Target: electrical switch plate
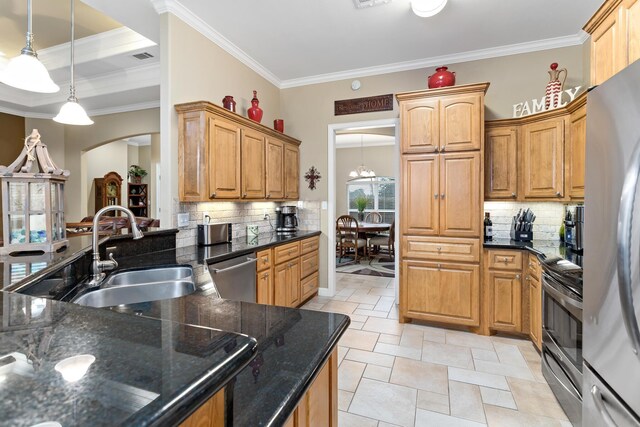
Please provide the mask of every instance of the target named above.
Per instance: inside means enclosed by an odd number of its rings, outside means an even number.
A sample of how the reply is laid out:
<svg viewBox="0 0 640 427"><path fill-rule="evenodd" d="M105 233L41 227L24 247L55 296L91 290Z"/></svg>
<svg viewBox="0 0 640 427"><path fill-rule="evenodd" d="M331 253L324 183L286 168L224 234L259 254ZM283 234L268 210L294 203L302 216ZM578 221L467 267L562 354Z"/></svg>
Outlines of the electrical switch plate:
<svg viewBox="0 0 640 427"><path fill-rule="evenodd" d="M304 202L302 201L298 201L297 204L297 208L299 209L303 209L304 207Z"/></svg>
<svg viewBox="0 0 640 427"><path fill-rule="evenodd" d="M187 227L189 224L189 214L187 213L181 213L177 214L177 222L178 227Z"/></svg>
<svg viewBox="0 0 640 427"><path fill-rule="evenodd" d="M326 201L322 201L321 204L321 209L323 210L327 210L328 208L328 202Z"/></svg>

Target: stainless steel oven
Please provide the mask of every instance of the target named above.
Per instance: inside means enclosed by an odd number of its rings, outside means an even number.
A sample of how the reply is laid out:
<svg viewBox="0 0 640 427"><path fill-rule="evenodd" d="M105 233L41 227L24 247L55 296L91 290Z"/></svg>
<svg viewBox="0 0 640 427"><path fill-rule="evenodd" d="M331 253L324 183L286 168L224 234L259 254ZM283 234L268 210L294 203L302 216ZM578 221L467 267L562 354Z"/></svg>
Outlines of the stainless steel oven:
<svg viewBox="0 0 640 427"><path fill-rule="evenodd" d="M542 277L542 336L543 340L542 359L542 370L544 376L572 424L578 426L582 425L582 384L583 380L582 369L582 296L573 289L545 272Z"/></svg>

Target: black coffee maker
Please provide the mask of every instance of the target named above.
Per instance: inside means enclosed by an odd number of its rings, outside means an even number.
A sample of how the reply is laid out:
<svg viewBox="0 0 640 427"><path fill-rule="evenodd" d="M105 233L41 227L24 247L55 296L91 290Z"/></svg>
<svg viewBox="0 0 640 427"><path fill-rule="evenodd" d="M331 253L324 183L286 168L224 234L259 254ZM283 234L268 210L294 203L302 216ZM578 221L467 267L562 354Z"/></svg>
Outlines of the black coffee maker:
<svg viewBox="0 0 640 427"><path fill-rule="evenodd" d="M284 206L276 208L276 232L284 234L290 233L294 233L298 230L297 209L295 206Z"/></svg>

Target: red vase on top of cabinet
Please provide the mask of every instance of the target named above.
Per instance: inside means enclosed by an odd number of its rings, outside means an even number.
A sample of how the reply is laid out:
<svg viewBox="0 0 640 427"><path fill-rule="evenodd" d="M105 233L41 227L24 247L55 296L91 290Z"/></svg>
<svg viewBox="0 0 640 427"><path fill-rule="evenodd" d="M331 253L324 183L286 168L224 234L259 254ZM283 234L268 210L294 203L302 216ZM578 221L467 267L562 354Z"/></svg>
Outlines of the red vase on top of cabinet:
<svg viewBox="0 0 640 427"><path fill-rule="evenodd" d="M428 86L430 89L434 88L438 88L450 86L455 86L455 72L450 72L446 66L436 68L436 73L428 77Z"/></svg>
<svg viewBox="0 0 640 427"><path fill-rule="evenodd" d="M251 105L252 105L248 110L248 118L258 123L260 123L262 119L263 115L263 111L259 106L259 101L257 98L257 91L253 90L253 98L251 101Z"/></svg>
<svg viewBox="0 0 640 427"><path fill-rule="evenodd" d="M558 63L551 63L549 72L550 80L546 87L545 102L545 110L557 108L560 102L564 86L567 76L567 68L558 69Z"/></svg>

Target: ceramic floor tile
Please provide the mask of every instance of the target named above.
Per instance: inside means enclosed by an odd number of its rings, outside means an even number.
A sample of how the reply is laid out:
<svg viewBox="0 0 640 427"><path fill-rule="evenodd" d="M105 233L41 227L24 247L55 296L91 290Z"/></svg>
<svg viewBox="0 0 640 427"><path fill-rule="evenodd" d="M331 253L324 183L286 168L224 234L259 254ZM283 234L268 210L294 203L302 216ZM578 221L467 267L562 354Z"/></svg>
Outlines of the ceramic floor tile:
<svg viewBox="0 0 640 427"><path fill-rule="evenodd" d="M350 329L357 330L361 330L364 325L364 322L354 322L352 321L348 327Z"/></svg>
<svg viewBox="0 0 640 427"><path fill-rule="evenodd" d="M304 309L313 310L320 310L325 304L320 303L308 302L303 307Z"/></svg>
<svg viewBox="0 0 640 427"><path fill-rule="evenodd" d="M415 427L485 427L487 424L479 423L435 412L417 409Z"/></svg>
<svg viewBox="0 0 640 427"><path fill-rule="evenodd" d="M393 289L381 288L372 288L369 292L369 294L374 295L382 296L395 297L395 293Z"/></svg>
<svg viewBox="0 0 640 427"><path fill-rule="evenodd" d="M374 310L372 309L376 306L369 304L359 304L358 307L358 309L365 310Z"/></svg>
<svg viewBox="0 0 640 427"><path fill-rule="evenodd" d="M422 350L419 348L405 347L397 345L379 343L374 347L374 352L379 353L402 357L417 360L421 360Z"/></svg>
<svg viewBox="0 0 640 427"><path fill-rule="evenodd" d="M449 396L437 393L422 390L418 390L417 403L417 408L437 412L447 415L451 414L450 413L449 400Z"/></svg>
<svg viewBox="0 0 640 427"><path fill-rule="evenodd" d="M336 293L336 295L341 296L345 296L350 297L355 291L356 293L356 289L346 288Z"/></svg>
<svg viewBox="0 0 640 427"><path fill-rule="evenodd" d="M363 373L366 367L366 364L349 360L343 360L338 371L338 389L351 392L355 392L361 379Z"/></svg>
<svg viewBox="0 0 640 427"><path fill-rule="evenodd" d="M491 405L484 405L485 409L485 413L489 427L512 427L516 426L537 427L563 427L563 421L534 414L525 413L514 410Z"/></svg>
<svg viewBox="0 0 640 427"><path fill-rule="evenodd" d="M492 362L481 360L475 360L475 367L476 371L516 378L534 381L535 377L526 364L523 367L519 366L508 365L501 363Z"/></svg>
<svg viewBox="0 0 640 427"><path fill-rule="evenodd" d="M391 375L390 382L392 383L445 395L448 394L447 367L445 366L405 358L397 357Z"/></svg>
<svg viewBox="0 0 640 427"><path fill-rule="evenodd" d="M349 406L351 401L354 394L353 392L349 392L344 390L338 390L338 409L341 411L348 411Z"/></svg>
<svg viewBox="0 0 640 427"><path fill-rule="evenodd" d="M338 347L338 363L341 363L344 358L349 350L347 347L339 346Z"/></svg>
<svg viewBox="0 0 640 427"><path fill-rule="evenodd" d="M399 345L400 343L401 337L396 335L382 334L380 334L380 336L378 340L379 343L384 343L388 344Z"/></svg>
<svg viewBox="0 0 640 427"><path fill-rule="evenodd" d="M378 424L378 427L401 427L396 424L393 424L382 421L381 420Z"/></svg>
<svg viewBox="0 0 640 427"><path fill-rule="evenodd" d="M341 338L339 342L340 345L345 347L361 349L362 350L373 351L378 339L379 333L358 330L348 329Z"/></svg>
<svg viewBox="0 0 640 427"><path fill-rule="evenodd" d="M498 356L497 356L496 352L492 350L488 350L472 348L472 350L471 348L473 358L478 360L482 360L494 362L499 362Z"/></svg>
<svg viewBox="0 0 640 427"><path fill-rule="evenodd" d="M474 364L471 352L469 348L448 344L444 344L427 341L423 342L422 360L428 362L466 369L474 369Z"/></svg>
<svg viewBox="0 0 640 427"><path fill-rule="evenodd" d="M374 310L382 311L386 311L388 312L395 304L395 298L393 297L380 297L379 301L378 302L375 306Z"/></svg>
<svg viewBox="0 0 640 427"><path fill-rule="evenodd" d="M462 418L481 423L486 423L482 399L479 386L462 382L450 381L449 384L450 412L452 416Z"/></svg>
<svg viewBox="0 0 640 427"><path fill-rule="evenodd" d="M355 349L350 349L345 358L346 359L368 364L373 364L386 367L393 367L395 359L394 356Z"/></svg>
<svg viewBox="0 0 640 427"><path fill-rule="evenodd" d="M377 366L379 365L368 364L363 374L363 377L380 381L385 382L389 382L390 377L392 369L387 367Z"/></svg>
<svg viewBox="0 0 640 427"><path fill-rule="evenodd" d="M513 409L518 409L511 393L507 391L501 390L485 387L480 387L481 395L483 403L506 408Z"/></svg>
<svg viewBox="0 0 640 427"><path fill-rule="evenodd" d="M566 416L554 396L549 386L541 383L510 378L509 383L511 391L519 411L531 414L543 414L549 417L561 420L567 420Z"/></svg>
<svg viewBox="0 0 640 427"><path fill-rule="evenodd" d="M517 345L505 344L501 342L494 342L494 347L499 360L503 364L524 367L528 366L524 358L518 346Z"/></svg>
<svg viewBox="0 0 640 427"><path fill-rule="evenodd" d="M494 349L492 341L489 337L481 336L471 333L456 331L446 330L446 343L455 345L481 349L492 350Z"/></svg>
<svg viewBox="0 0 640 427"><path fill-rule="evenodd" d="M399 313L397 305L394 305L389 311L387 318L389 319L393 319L397 321L399 318Z"/></svg>
<svg viewBox="0 0 640 427"><path fill-rule="evenodd" d="M378 302L381 297L379 296L366 294L362 294L354 293L348 299L349 302L356 302L362 304L372 305L375 306Z"/></svg>
<svg viewBox="0 0 640 427"><path fill-rule="evenodd" d="M378 318L382 318L386 319L388 315L388 312L382 311L366 310L360 309L356 309L353 314Z"/></svg>
<svg viewBox="0 0 640 427"><path fill-rule="evenodd" d="M533 374L537 382L546 383L546 379L545 379L541 369L542 365L540 360L533 362L527 362L527 365Z"/></svg>
<svg viewBox="0 0 640 427"><path fill-rule="evenodd" d="M365 324L363 330L371 331L376 332L394 335L402 335L403 329L403 325L398 323L396 320L389 319L385 319L374 317L370 317Z"/></svg>
<svg viewBox="0 0 640 427"><path fill-rule="evenodd" d="M339 427L374 427L378 426L378 421L346 412L343 411L339 411L338 416L338 423Z"/></svg>
<svg viewBox="0 0 640 427"><path fill-rule="evenodd" d="M363 378L353 398L349 409L351 413L359 415L366 416L379 420L407 427L414 427L417 391L412 388L366 379Z"/></svg>
<svg viewBox="0 0 640 427"><path fill-rule="evenodd" d="M352 322L361 322L363 323L367 321L369 317L356 314L349 314L348 316Z"/></svg>
<svg viewBox="0 0 640 427"><path fill-rule="evenodd" d="M422 349L424 341L423 340L423 334L418 331L414 331L405 329L399 341L398 345L405 347L415 348L418 349Z"/></svg>
<svg viewBox="0 0 640 427"><path fill-rule="evenodd" d="M449 379L455 381L464 382L472 384L505 390L509 390L509 386L505 377L503 376L480 372L464 369L452 367L448 367L448 371Z"/></svg>
<svg viewBox="0 0 640 427"><path fill-rule="evenodd" d="M324 305L322 309L323 311L340 313L348 315L352 313L356 310L358 305L357 303L332 300Z"/></svg>

